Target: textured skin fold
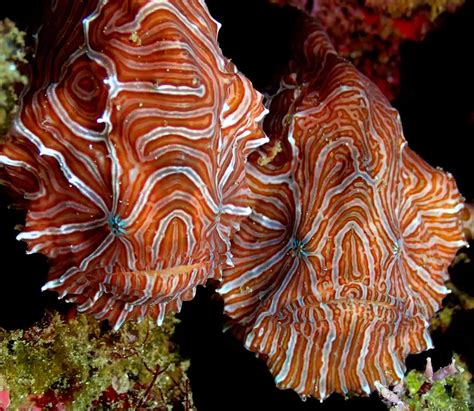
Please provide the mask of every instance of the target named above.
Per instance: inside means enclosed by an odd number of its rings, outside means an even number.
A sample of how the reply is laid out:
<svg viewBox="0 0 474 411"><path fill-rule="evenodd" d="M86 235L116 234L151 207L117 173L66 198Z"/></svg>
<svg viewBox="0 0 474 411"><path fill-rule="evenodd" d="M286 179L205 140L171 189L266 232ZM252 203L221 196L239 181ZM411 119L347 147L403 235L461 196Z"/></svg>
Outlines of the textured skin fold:
<svg viewBox="0 0 474 411"><path fill-rule="evenodd" d="M465 244L459 217L464 204L452 176L428 165L406 145L398 115L378 89L349 63L338 56L317 21L305 20L302 36L288 75L281 80L280 89L271 102L266 129L272 141L250 157L248 171L254 211L242 224L233 241L234 267L225 269L219 293L223 296L226 313L248 349L255 352L266 361L280 388L290 388L302 395L323 399L332 393L371 393L377 380L387 386L403 377L406 355L430 348L432 344L428 331L429 320L438 309L446 292L447 269L458 248Z"/></svg>
<svg viewBox="0 0 474 411"><path fill-rule="evenodd" d="M218 22L213 21L203 0L109 0L73 1L50 1L38 37L29 87L22 96L20 113L0 149L1 178L5 185L24 198L23 205L27 211L25 228L18 238L27 242L29 252L39 252L49 257L51 268L46 289L56 290L83 311L108 319L117 327L128 318L151 314L160 321L168 310L179 310L182 302L193 297L197 285L205 283L208 278L218 278L223 265L230 264L230 237L243 217L249 214L244 165L248 152L267 141L259 127L265 112L260 95L230 61L223 57L217 43Z"/></svg>

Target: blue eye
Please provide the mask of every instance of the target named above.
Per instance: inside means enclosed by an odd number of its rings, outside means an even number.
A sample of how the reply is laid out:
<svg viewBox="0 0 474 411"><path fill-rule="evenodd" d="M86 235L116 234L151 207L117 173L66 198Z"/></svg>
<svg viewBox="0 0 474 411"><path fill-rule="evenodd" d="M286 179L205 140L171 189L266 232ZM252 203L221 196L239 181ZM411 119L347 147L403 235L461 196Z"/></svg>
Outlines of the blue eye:
<svg viewBox="0 0 474 411"><path fill-rule="evenodd" d="M292 249L293 249L295 254L297 257L304 256L308 256L308 254L306 250L305 249L305 245L302 240L294 239L292 241Z"/></svg>
<svg viewBox="0 0 474 411"><path fill-rule="evenodd" d="M127 231L126 232L125 227L126 223L119 216L111 214L108 218L108 224L111 231L115 236L119 236L126 235Z"/></svg>

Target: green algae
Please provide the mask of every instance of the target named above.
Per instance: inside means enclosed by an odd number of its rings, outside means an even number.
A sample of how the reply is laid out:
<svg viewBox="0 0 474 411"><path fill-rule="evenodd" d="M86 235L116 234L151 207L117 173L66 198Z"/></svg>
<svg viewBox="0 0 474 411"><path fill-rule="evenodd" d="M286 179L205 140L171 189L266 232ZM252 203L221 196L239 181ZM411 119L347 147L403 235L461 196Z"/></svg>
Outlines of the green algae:
<svg viewBox="0 0 474 411"><path fill-rule="evenodd" d="M103 409L103 404L109 403L111 407L159 409L171 409L178 404L185 409L193 408L186 375L188 362L181 359L171 338L177 320L170 316L161 327L156 326L151 319L145 319L141 323L129 322L116 332L87 316L81 315L67 321L57 314L48 314L43 321L27 330L8 331L0 329L0 390L10 391L11 408L16 409L21 405L31 403L32 397L40 397L44 408L52 408L60 402L68 409ZM104 400L104 393L113 393L112 399Z"/></svg>
<svg viewBox="0 0 474 411"><path fill-rule="evenodd" d="M25 85L27 81L26 76L22 75L19 70L19 65L26 63L25 56L25 43L24 41L25 33L20 31L11 20L6 19L0 22L0 137L8 129L12 116L16 112L17 90L19 85Z"/></svg>
<svg viewBox="0 0 474 411"><path fill-rule="evenodd" d="M455 411L467 411L472 409L472 384L470 384L472 376L467 369L466 365L461 362L457 355L455 358L457 372L453 375L447 377L438 381L429 381L422 372L415 370L408 372L404 380L406 389L404 394L401 398L402 402L411 410L431 410L436 411L440 410Z"/></svg>

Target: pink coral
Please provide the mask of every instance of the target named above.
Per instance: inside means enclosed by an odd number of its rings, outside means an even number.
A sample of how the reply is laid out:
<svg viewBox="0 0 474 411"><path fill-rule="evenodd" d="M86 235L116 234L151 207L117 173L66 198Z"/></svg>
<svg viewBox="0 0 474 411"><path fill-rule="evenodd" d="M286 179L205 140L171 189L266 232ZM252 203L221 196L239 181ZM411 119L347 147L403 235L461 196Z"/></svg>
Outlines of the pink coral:
<svg viewBox="0 0 474 411"><path fill-rule="evenodd" d="M9 407L10 403L9 391L7 390L0 390L0 411L6 410Z"/></svg>

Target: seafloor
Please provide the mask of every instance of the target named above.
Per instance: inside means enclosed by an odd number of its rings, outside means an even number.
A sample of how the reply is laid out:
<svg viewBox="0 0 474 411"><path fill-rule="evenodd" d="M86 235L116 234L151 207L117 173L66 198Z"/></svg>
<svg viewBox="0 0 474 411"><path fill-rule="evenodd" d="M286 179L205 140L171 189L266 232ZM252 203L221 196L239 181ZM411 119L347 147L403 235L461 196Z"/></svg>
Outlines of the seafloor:
<svg viewBox="0 0 474 411"><path fill-rule="evenodd" d="M474 200L473 168L474 164L472 145L474 135L474 0L469 0L458 10L439 19L438 26L421 43L407 42L401 48L401 74L400 93L393 103L400 113L406 138L413 149L432 165L441 167L454 175L461 192L467 200ZM191 361L189 373L195 404L199 410L339 410L361 408L368 410L387 409L375 393L369 398L356 398L345 400L335 394L323 403L312 399L302 402L294 392L277 390L266 366L229 335L222 333L223 319L221 302L212 297L210 290L199 289L196 299L185 304L179 317L182 321L177 328L176 339L182 355ZM294 26L294 15L287 10L269 7L263 0L207 0L208 5L213 16L224 25L220 33L220 44L224 52L254 84L257 89L264 90L273 77L289 58L290 46L287 41ZM7 328L27 327L42 316L45 307L64 308L53 293L41 293L40 288L46 279L47 263L41 255L25 255L25 245L16 241L14 227L21 222L21 214L8 209L6 198L0 198L0 327ZM448 364L454 352L459 354L467 364L470 370L474 371L474 309L454 309L453 319L446 331L433 331L435 349L409 358L407 362L408 368L423 368L427 356L431 356L435 368ZM1 1L0 18L8 17L26 31L39 15L39 0L19 0L15 2ZM474 296L474 255L472 248L461 250L472 262L461 262L451 269L452 283L469 296ZM447 296L445 305L457 305L456 295Z"/></svg>

